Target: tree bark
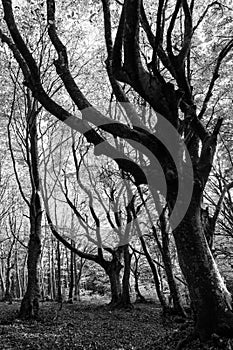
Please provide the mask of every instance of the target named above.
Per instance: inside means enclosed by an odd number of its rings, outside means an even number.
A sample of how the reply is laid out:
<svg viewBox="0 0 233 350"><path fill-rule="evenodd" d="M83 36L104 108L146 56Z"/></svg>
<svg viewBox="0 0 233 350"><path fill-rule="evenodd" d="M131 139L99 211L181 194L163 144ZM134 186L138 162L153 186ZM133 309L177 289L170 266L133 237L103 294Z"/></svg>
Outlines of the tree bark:
<svg viewBox="0 0 233 350"><path fill-rule="evenodd" d="M166 300L161 289L157 268L156 268L155 264L154 264L150 254L148 251L144 238L141 235L140 239L142 246L143 250L147 260L152 272L158 298L161 304L164 313L165 311L165 314L168 310L168 306L166 302Z"/></svg>
<svg viewBox="0 0 233 350"><path fill-rule="evenodd" d="M172 268L172 264L170 252L169 247L169 233L167 229L165 213L163 212L160 216L160 226L162 237L162 245L159 245L162 256L165 272L166 272L167 280L169 287L169 288L173 302L173 308L175 313L182 316L186 317L187 316L183 307L179 290L175 280Z"/></svg>
<svg viewBox="0 0 233 350"><path fill-rule="evenodd" d="M61 283L61 264L60 247L60 243L58 239L57 241L56 257L57 259L57 300L58 302L62 302L62 298Z"/></svg>
<svg viewBox="0 0 233 350"><path fill-rule="evenodd" d="M70 254L70 273L69 286L69 290L68 301L69 303L73 303L73 298L74 282L74 253L71 249ZM72 239L71 244L73 247L74 245L74 243Z"/></svg>
<svg viewBox="0 0 233 350"><path fill-rule="evenodd" d="M5 285L5 291L4 300L9 302L12 303L11 285L12 281L11 276L11 270L12 270L14 266L15 265L11 263L11 261L13 249L15 242L15 237L11 243L9 251L8 251L6 268ZM11 223L10 224L11 226Z"/></svg>
<svg viewBox="0 0 233 350"><path fill-rule="evenodd" d="M16 243L15 260L15 266L16 274L15 272L16 284L16 297L19 299L21 299L22 295L22 289L20 276L18 256L18 248Z"/></svg>
<svg viewBox="0 0 233 350"><path fill-rule="evenodd" d="M132 256L129 252L129 245L127 244L123 246L124 268L124 270L122 282L122 293L120 297L119 303L118 303L117 307L124 308L131 308L132 306L130 298L130 274L131 260Z"/></svg>
<svg viewBox="0 0 233 350"><path fill-rule="evenodd" d="M42 211L40 195L39 163L38 154L37 129L37 120L36 101L33 101L28 90L27 96L28 102L27 126L30 137L30 149L28 150L30 153L30 172L32 193L30 203L30 234L28 248L28 255L27 264L28 274L27 289L22 301L19 314L19 317L28 319L37 317L39 309L39 301L40 293L38 271L39 260L41 252L41 233Z"/></svg>
<svg viewBox="0 0 233 350"><path fill-rule="evenodd" d="M109 304L111 307L115 307L119 302L121 298L122 291L120 279L120 274L121 270L123 267L121 263L117 260L112 262L111 262L109 266L106 271L107 274L109 278L111 290L111 300Z"/></svg>
<svg viewBox="0 0 233 350"><path fill-rule="evenodd" d="M174 231L174 236L177 248L179 261L182 270L187 282L196 321L196 329L202 340L210 338L211 334L216 333L221 335L232 336L233 320L233 316L231 302L231 296L225 285L212 255L206 239L201 221L201 205L200 196L194 194L199 192L195 187L193 197L188 210L183 220Z"/></svg>
<svg viewBox="0 0 233 350"><path fill-rule="evenodd" d="M156 127L158 128L161 120L160 116L164 116L179 132L184 137L192 158L194 168L199 170L198 180L203 183L202 194L212 165L215 146L211 139L216 141L221 123L221 119L217 123L213 136L209 134L201 120L205 113L214 88L215 82L219 77L220 67L223 60L233 47L233 39L229 40L216 58L216 65L202 106L196 106L192 94L193 88L190 83L189 59L193 33L192 20L193 0L190 5L188 1L177 1L173 12L169 9L168 25L162 25L166 9L162 0L159 4L157 19L156 37L143 10L143 2L139 0L124 2L114 45L112 45L111 26L111 20L109 14L109 2L105 2L105 34L108 44L108 61L114 78L131 86L158 114ZM84 135L88 141L95 145L95 155L106 154L116 161L121 170L128 172L133 176L136 185L147 184L146 176L139 166L109 144L105 140L94 128L90 128L88 121L115 137L121 137L129 142L134 141L142 143L144 147L151 151L160 163L166 176L168 195L166 200L173 209L178 189L178 183L172 160L167 149L162 143L156 141L156 136L145 130L137 131L138 127L132 123L133 127L125 125L112 123L92 107L77 85L70 72L67 52L56 31L55 8L53 1L47 1L48 35L58 54L58 59L54 61L57 72L71 98L83 115L82 119L74 116L49 97L43 87L40 77L40 70L29 48L18 30L13 13L11 1L2 0L5 20L13 41L0 31L1 40L8 44L20 66L24 75L25 83L32 91L35 97L49 112ZM212 332L226 333L232 336L233 324L233 315L231 311L230 298L206 241L200 219L200 200L195 198L195 190L200 191L194 187L194 195L191 201L190 206L183 220L174 231L180 265L188 285L197 320L197 328L202 338L208 338ZM147 69L141 59L140 36L142 25L153 52L152 67ZM183 39L178 54L174 53L173 36L181 6L184 21L179 34ZM184 163L183 149L176 140L173 147L181 152L180 161ZM174 78L177 90L167 77L169 75ZM164 70L157 69L162 65L169 74L162 75ZM198 152L200 140L202 144L200 157ZM184 114L184 118L179 119L179 111ZM196 114L196 107L200 107L200 114ZM192 148L196 148L197 152L193 155ZM104 142L104 147L97 146ZM168 130L162 130L163 135ZM189 175L185 173L184 178Z"/></svg>
<svg viewBox="0 0 233 350"><path fill-rule="evenodd" d="M144 297L141 293L139 287L139 278L140 274L139 269L139 257L137 257L136 253L132 253L134 254L135 264L135 266L133 270L133 273L135 281L134 285L136 296L136 301L135 299L136 304L138 302L146 303L146 299Z"/></svg>
<svg viewBox="0 0 233 350"><path fill-rule="evenodd" d="M41 227L42 213L40 200L39 193L33 194L31 199L30 222L31 227L30 231L30 235L28 247L28 257L27 262L28 276L27 289L22 301L19 314L19 317L24 319L33 318L38 316L39 306L39 300L40 294L38 274L38 267L41 250Z"/></svg>

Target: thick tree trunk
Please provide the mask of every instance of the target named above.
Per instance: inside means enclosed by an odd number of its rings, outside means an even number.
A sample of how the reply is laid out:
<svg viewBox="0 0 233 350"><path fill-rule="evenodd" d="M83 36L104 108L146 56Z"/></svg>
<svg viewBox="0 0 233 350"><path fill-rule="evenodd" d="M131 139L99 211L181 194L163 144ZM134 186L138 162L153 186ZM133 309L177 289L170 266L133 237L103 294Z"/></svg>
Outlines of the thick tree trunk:
<svg viewBox="0 0 233 350"><path fill-rule="evenodd" d="M121 264L111 264L110 268L106 272L109 277L110 284L111 288L111 300L109 305L113 307L118 304L121 298L122 288L121 290L120 273L122 266Z"/></svg>
<svg viewBox="0 0 233 350"><path fill-rule="evenodd" d="M194 194L188 210L184 218L178 227L174 231L174 236L177 248L179 261L182 271L186 279L188 285L196 322L196 329L202 340L208 339L214 333L232 336L233 324L233 314L231 310L231 295L227 290L208 245L201 222L200 199L195 194L195 187Z"/></svg>
<svg viewBox="0 0 233 350"><path fill-rule="evenodd" d="M28 249L28 257L27 262L28 274L28 278L27 289L22 301L19 314L19 317L25 319L37 317L39 309L39 287L38 270L38 266L41 250L41 225L42 215L40 199L39 194L36 192L32 197L31 201L30 216L30 222L31 226L30 231L30 235Z"/></svg>
<svg viewBox="0 0 233 350"><path fill-rule="evenodd" d="M130 253L129 252L129 246L128 244L123 247L124 265L124 272L122 282L122 292L119 303L118 303L117 307L124 308L131 308L132 306L130 298L130 275L131 257L132 257Z"/></svg>

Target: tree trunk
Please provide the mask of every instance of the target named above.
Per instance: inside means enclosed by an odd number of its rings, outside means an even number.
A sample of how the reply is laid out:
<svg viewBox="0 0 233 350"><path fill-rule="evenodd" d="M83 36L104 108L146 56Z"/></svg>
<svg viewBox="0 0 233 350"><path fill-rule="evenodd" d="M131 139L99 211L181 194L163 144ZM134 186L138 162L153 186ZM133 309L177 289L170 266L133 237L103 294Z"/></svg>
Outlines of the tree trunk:
<svg viewBox="0 0 233 350"><path fill-rule="evenodd" d="M122 267L121 263L118 261L113 261L115 262L111 262L106 272L109 277L110 284L111 288L111 300L109 305L113 307L119 303L121 296L122 291L121 289L120 274Z"/></svg>
<svg viewBox="0 0 233 350"><path fill-rule="evenodd" d="M128 244L123 246L124 267L124 270L122 282L122 292L120 296L120 298L117 304L116 305L117 308L131 308L132 306L130 298L130 273L131 259L131 255L129 252L129 246Z"/></svg>
<svg viewBox="0 0 233 350"><path fill-rule="evenodd" d="M40 198L37 192L32 195L31 201L30 216L30 222L31 226L30 231L30 235L28 249L28 257L27 261L28 277L27 289L22 301L19 314L19 317L25 319L37 317L39 309L39 292L38 267L41 250L41 225L42 215Z"/></svg>
<svg viewBox="0 0 233 350"><path fill-rule="evenodd" d="M4 300L9 302L12 303L11 286L11 270L13 269L14 265L15 264L11 264L11 261L13 249L15 242L15 237L11 243L9 251L8 250L7 261L5 283L5 293ZM10 222L10 227L11 225L11 220Z"/></svg>
<svg viewBox="0 0 233 350"><path fill-rule="evenodd" d="M11 286L11 272L12 268L11 266L7 266L6 270L5 285L5 290L4 301L8 301L8 302L12 303Z"/></svg>
<svg viewBox="0 0 233 350"><path fill-rule="evenodd" d="M216 333L221 335L232 336L233 322L233 314L231 310L231 295L227 290L210 250L206 239L201 221L201 211L200 213L201 203L200 196L196 195L197 189L194 188L194 194L188 210L183 220L174 231L174 236L177 248L179 261L182 271L187 282L194 312L197 332L202 340L210 338L211 334Z"/></svg>
<svg viewBox="0 0 233 350"><path fill-rule="evenodd" d="M56 275L55 269L54 254L54 241L52 238L52 243L51 260L51 299L54 300L56 299L56 279L55 275Z"/></svg>
<svg viewBox="0 0 233 350"><path fill-rule="evenodd" d="M163 261L169 287L173 303L174 312L179 315L184 316L186 316L186 314L182 305L181 298L181 296L176 282L173 274L171 260L170 255L170 253L167 261L166 256L163 257Z"/></svg>
<svg viewBox="0 0 233 350"><path fill-rule="evenodd" d="M57 259L57 300L58 302L62 302L62 298L61 283L61 264L60 247L60 243L58 239L57 241L56 257Z"/></svg>
<svg viewBox="0 0 233 350"><path fill-rule="evenodd" d="M73 298L74 282L74 253L71 249L70 254L70 273L69 290L68 301L69 303L73 303ZM71 245L74 246L74 243L72 239L71 241Z"/></svg>
<svg viewBox="0 0 233 350"><path fill-rule="evenodd" d="M163 312L167 312L168 310L168 306L166 302L165 298L161 289L160 283L156 266L155 266L146 246L146 244L143 237L141 235L140 239L142 246L144 252L152 272L155 284L157 295L163 309Z"/></svg>
<svg viewBox="0 0 233 350"><path fill-rule="evenodd" d="M5 294L5 282L3 276L3 272L4 274L3 269L3 263L1 260L0 271L0 277L1 293L1 298L2 296L2 299Z"/></svg>
<svg viewBox="0 0 233 350"><path fill-rule="evenodd" d="M110 305L114 306L116 304L120 301L121 294L122 290L121 292L120 274L120 270L122 269L116 269L112 268L108 274L110 282L111 288L111 298Z"/></svg>
<svg viewBox="0 0 233 350"><path fill-rule="evenodd" d="M136 295L136 299L135 302L138 303L145 303L147 302L145 298L141 293L139 287L139 275L140 274L136 273L134 275L135 278L135 282L134 286Z"/></svg>
<svg viewBox="0 0 233 350"><path fill-rule="evenodd" d="M144 297L141 293L139 287L139 280L140 272L138 271L139 269L139 257L136 256L136 253L134 253L135 263L135 270L134 268L133 273L135 281L134 288L135 288L136 298L135 302L137 303L143 302L141 303L146 303L146 299Z"/></svg>
<svg viewBox="0 0 233 350"><path fill-rule="evenodd" d="M42 212L40 194L39 160L38 153L37 126L37 102L33 99L28 89L27 94L28 109L27 114L27 127L30 137L30 145L27 150L30 155L30 167L31 191L32 191L30 203L30 234L28 248L28 257L27 262L28 276L27 289L22 301L19 314L19 317L24 318L32 318L37 317L39 309L39 298L40 294L38 272L38 268L41 251L41 232Z"/></svg>
<svg viewBox="0 0 233 350"><path fill-rule="evenodd" d="M17 246L16 244L15 261L15 266L16 274L15 272L16 284L16 297L19 299L21 299L22 295L22 289L20 276L18 256L18 251Z"/></svg>
<svg viewBox="0 0 233 350"><path fill-rule="evenodd" d="M175 280L172 268L172 264L169 247L169 233L167 229L165 213L163 212L160 216L160 226L162 237L162 242L161 251L165 272L166 272L167 280L173 303L174 312L179 315L186 317L187 316L183 307L179 290Z"/></svg>
<svg viewBox="0 0 233 350"><path fill-rule="evenodd" d="M81 258L79 264L77 264L76 255L75 256L75 284L74 299L79 301L81 300L80 295L80 283L82 275L83 268L85 264L85 259Z"/></svg>
<svg viewBox="0 0 233 350"><path fill-rule="evenodd" d="M51 272L52 268L51 263L51 248L49 245L48 252L48 263L47 280L47 295L46 297L52 300L53 299L52 284Z"/></svg>

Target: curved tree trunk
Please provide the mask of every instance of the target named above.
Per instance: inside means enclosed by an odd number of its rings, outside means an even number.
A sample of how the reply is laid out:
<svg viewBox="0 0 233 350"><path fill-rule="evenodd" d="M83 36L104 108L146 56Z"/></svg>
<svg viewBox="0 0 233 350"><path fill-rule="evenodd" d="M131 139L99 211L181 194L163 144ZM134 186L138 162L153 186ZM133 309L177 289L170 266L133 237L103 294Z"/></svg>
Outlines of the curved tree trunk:
<svg viewBox="0 0 233 350"><path fill-rule="evenodd" d="M183 220L174 231L174 236L177 248L179 261L182 270L187 282L189 290L196 321L196 328L200 338L204 340L210 338L211 334L216 333L222 335L232 336L233 322L233 316L231 304L231 295L227 290L210 250L206 239L201 221L201 214L200 210L201 206L200 196L194 194L198 191L194 189L194 193L193 197L188 210Z"/></svg>

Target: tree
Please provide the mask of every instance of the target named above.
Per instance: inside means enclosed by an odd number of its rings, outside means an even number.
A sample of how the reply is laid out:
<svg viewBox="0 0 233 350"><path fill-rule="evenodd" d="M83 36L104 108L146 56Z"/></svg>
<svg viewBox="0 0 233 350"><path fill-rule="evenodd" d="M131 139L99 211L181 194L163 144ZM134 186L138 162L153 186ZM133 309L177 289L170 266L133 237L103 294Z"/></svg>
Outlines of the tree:
<svg viewBox="0 0 233 350"><path fill-rule="evenodd" d="M8 133L9 147L11 156L17 185L23 200L27 206L29 211L30 231L28 246L27 268L28 272L27 281L27 288L22 301L19 316L23 318L31 318L37 316L39 307L39 284L38 267L41 250L41 232L42 212L40 196L39 162L38 149L37 120L37 115L40 110L37 101L33 98L29 89L25 87L22 91L18 89L19 78L19 74L14 75L11 71L14 85L14 90L11 111L9 116L8 129ZM16 143L22 151L22 155L21 162L25 164L28 168L28 172L26 176L26 181L30 180L30 187L22 185L17 165L17 160L15 156L12 138L12 126L14 131L14 135L17 135ZM14 224L10 222L10 227ZM14 230L11 228L12 234Z"/></svg>
<svg viewBox="0 0 233 350"><path fill-rule="evenodd" d="M109 0L102 0L106 44L108 55L106 62L107 73L115 96L125 110L127 120L127 124L113 122L96 110L85 97L70 73L67 51L57 33L55 21L55 1L47 0L47 15L48 35L57 53L57 58L54 63L57 72L71 98L83 115L81 120L50 98L43 87L38 66L28 46L19 31L15 21L10 0L2 0L4 16L11 38L1 31L0 36L12 51L24 75L25 83L42 106L59 119L84 135L88 141L94 145L96 155L104 154L114 159L121 170L132 175L136 186L148 184L155 197L158 190L166 201L181 268L188 285L196 320L196 329L201 339L206 340L214 333L232 336L233 318L230 294L225 286L204 235L200 209L203 197L203 192L209 176L217 143L217 139L223 120L215 119L211 129L206 126L204 118L207 112L207 106L213 94L214 85L220 74L220 66L233 47L233 40L228 38L220 43L213 70L203 101L196 100L192 77L192 45L195 31L208 14L209 6L197 20L197 24L193 26L194 12L194 5L201 5L195 1L179 0L170 3L160 0L156 9L156 21L150 24L149 12L141 0L124 0L114 43L112 39L111 4ZM134 109L119 82L129 85L157 114L155 130L148 129ZM100 130L115 137L125 139L132 147L140 150L149 160L143 169L125 154L106 141L104 134L89 125L94 124ZM162 168L167 188L166 194L160 177ZM192 192L186 209L183 203L187 194ZM154 158L160 163L160 168L153 163ZM145 54L144 47L148 47L149 56ZM176 133L185 139L183 143ZM168 137L171 142L169 151ZM153 181L156 176L157 184ZM143 47L143 38L146 43Z"/></svg>

